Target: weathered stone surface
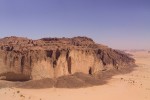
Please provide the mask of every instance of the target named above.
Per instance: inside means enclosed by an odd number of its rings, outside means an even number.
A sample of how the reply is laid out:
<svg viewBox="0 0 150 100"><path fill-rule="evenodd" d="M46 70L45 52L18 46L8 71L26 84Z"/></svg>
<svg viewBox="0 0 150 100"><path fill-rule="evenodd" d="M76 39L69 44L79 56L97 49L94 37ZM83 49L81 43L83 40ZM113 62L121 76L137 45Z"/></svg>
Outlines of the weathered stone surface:
<svg viewBox="0 0 150 100"><path fill-rule="evenodd" d="M18 81L23 80L21 81L30 80L34 80L48 78L55 78L66 75L73 74L77 72L81 72L87 74L93 74L103 70L108 70L113 68L117 69L128 66L132 64L134 64L134 59L131 58L125 54L107 47L103 45L97 44L91 39L86 37L62 38L44 38L37 40L33 40L25 38L20 37L16 37L12 36L14 37L8 37L0 39L0 79L2 79Z"/></svg>

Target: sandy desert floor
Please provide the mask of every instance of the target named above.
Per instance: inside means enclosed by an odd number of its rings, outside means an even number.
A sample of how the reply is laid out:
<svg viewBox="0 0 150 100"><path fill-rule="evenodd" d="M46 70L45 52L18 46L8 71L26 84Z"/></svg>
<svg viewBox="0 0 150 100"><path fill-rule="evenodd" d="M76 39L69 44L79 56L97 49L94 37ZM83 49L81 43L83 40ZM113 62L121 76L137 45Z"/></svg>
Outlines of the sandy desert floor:
<svg viewBox="0 0 150 100"><path fill-rule="evenodd" d="M142 51L140 52L132 52L133 56L136 60L136 64L140 65L138 66L140 67L136 67L135 70L130 73L121 75L117 75L113 76L109 81L108 79L108 83L103 85L85 88L73 89L61 89L57 88L43 89L30 89L10 88L4 88L0 89L0 100L150 100L150 53Z"/></svg>

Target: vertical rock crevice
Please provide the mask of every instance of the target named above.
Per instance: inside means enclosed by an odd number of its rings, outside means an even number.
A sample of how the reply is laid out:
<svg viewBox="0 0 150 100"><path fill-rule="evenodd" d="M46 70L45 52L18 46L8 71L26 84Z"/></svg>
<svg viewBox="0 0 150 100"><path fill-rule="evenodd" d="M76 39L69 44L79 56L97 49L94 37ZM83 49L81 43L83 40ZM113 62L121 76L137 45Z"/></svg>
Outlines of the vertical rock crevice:
<svg viewBox="0 0 150 100"><path fill-rule="evenodd" d="M57 48L56 53L56 60L58 60L58 58L59 58L61 53L60 52Z"/></svg>
<svg viewBox="0 0 150 100"><path fill-rule="evenodd" d="M52 50L47 50L46 53L47 57L48 57L52 58L53 52Z"/></svg>
<svg viewBox="0 0 150 100"><path fill-rule="evenodd" d="M25 56L22 56L21 59L21 73L23 73L25 62Z"/></svg>
<svg viewBox="0 0 150 100"><path fill-rule="evenodd" d="M69 57L67 61L68 67L68 73L71 74L72 74L71 71L71 57Z"/></svg>
<svg viewBox="0 0 150 100"><path fill-rule="evenodd" d="M89 73L88 74L92 75L93 74L91 66L89 69Z"/></svg>

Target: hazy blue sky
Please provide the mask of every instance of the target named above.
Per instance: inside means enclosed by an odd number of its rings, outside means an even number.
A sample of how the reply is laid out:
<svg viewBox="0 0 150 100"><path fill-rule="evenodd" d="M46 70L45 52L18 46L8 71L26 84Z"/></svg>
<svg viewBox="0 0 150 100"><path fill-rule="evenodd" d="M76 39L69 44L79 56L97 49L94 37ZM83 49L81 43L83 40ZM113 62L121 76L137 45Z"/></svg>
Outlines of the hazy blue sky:
<svg viewBox="0 0 150 100"><path fill-rule="evenodd" d="M105 44L113 48L120 49L150 49L150 0L0 0L0 38L7 36L19 36L28 37L34 39L45 37L64 37L83 36L87 36L92 38L98 43Z"/></svg>

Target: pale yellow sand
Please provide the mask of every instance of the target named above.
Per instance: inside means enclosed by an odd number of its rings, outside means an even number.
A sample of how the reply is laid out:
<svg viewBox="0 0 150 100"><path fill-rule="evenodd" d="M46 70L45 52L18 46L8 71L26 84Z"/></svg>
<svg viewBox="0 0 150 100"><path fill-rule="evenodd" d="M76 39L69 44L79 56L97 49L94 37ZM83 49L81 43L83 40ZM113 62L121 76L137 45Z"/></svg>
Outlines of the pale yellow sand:
<svg viewBox="0 0 150 100"><path fill-rule="evenodd" d="M104 85L96 86L87 88L73 89L58 89L54 88L46 89L26 89L10 88L6 88L0 89L0 100L150 100L150 52L149 54L146 52L132 52L133 55L136 60L136 62L139 66L132 72L127 74L121 75L116 75L111 78L113 79L108 80L108 83ZM17 92L18 90L18 94Z"/></svg>

